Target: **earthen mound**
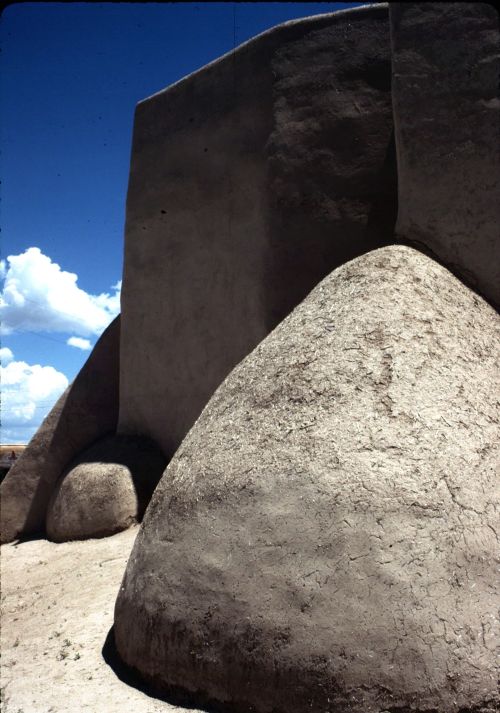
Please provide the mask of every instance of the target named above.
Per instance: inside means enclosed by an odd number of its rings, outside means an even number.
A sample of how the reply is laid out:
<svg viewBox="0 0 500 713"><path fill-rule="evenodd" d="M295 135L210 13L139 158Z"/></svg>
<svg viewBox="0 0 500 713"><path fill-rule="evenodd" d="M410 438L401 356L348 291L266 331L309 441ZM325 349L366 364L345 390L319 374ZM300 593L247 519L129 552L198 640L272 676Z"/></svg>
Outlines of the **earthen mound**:
<svg viewBox="0 0 500 713"><path fill-rule="evenodd" d="M48 509L46 528L49 539L60 541L106 536L125 529L140 520L165 467L166 461L162 453L150 439L130 436L112 436L98 442L81 454L71 465L58 483Z"/></svg>
<svg viewBox="0 0 500 713"><path fill-rule="evenodd" d="M172 460L154 494L129 561L115 609L115 637L122 659L160 689L189 691L195 702L214 701L233 710L266 713L428 711L490 711L498 705L494 648L499 639L495 624L495 558L498 552L494 470L498 412L493 384L499 380L495 354L500 328L498 315L443 267L412 249L394 246L367 254L337 269L234 370L216 392Z"/></svg>

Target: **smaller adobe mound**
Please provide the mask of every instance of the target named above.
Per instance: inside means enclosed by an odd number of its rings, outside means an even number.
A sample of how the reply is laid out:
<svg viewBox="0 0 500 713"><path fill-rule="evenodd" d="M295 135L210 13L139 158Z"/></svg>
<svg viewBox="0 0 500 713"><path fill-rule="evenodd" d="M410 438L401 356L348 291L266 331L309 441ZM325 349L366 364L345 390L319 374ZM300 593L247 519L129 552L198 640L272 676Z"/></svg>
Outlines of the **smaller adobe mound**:
<svg viewBox="0 0 500 713"><path fill-rule="evenodd" d="M485 712L499 706L494 649L500 638L495 628L498 548L495 479L498 408L494 380L498 381L499 315L441 266L410 248L392 247L368 253L333 272L234 370L216 392L172 460L154 494L130 558L115 608L115 641L123 660L159 689L189 691L197 704L212 700L240 713L380 713L384 711Z"/></svg>
<svg viewBox="0 0 500 713"><path fill-rule="evenodd" d="M48 538L57 542L107 536L127 528L142 518L148 503L166 465L166 458L150 439L136 436L112 436L98 442L83 452L71 465L58 483L48 508L46 527Z"/></svg>

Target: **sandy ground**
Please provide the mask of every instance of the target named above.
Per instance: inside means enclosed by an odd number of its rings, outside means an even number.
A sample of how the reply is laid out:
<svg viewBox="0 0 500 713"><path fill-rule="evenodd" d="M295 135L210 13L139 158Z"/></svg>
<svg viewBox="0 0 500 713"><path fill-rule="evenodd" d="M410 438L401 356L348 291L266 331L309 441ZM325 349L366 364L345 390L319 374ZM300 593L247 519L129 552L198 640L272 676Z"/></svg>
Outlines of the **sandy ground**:
<svg viewBox="0 0 500 713"><path fill-rule="evenodd" d="M163 713L186 710L149 696L121 680L103 658L102 649L113 621L113 608L128 557L138 530L136 527L108 538L57 544L42 539L1 546L1 607L2 611L1 662L2 713L64 713L86 711L94 713Z"/></svg>

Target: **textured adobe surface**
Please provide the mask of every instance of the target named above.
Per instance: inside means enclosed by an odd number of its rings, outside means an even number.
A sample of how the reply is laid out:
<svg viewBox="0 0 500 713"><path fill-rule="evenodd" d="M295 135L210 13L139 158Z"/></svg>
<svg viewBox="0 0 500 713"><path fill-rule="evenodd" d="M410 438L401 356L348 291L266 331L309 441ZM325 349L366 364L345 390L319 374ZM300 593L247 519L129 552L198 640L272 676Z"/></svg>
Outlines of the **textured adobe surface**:
<svg viewBox="0 0 500 713"><path fill-rule="evenodd" d="M48 502L57 481L68 464L81 450L97 439L115 430L118 416L118 401L120 320L118 316L102 335L77 377L57 402L32 439L20 459L11 469L0 487L1 507L1 542L8 542L20 536L43 531Z"/></svg>
<svg viewBox="0 0 500 713"><path fill-rule="evenodd" d="M194 701L213 700L232 705L228 709L269 713L419 711L446 713L494 710L499 704L494 648L500 643L496 615L498 499L494 469L498 459L497 349L500 325L498 315L445 269L415 250L392 246L365 255L330 274L287 319L236 368L216 392L172 460L154 494L129 561L115 610L115 635L121 657L159 687L183 687L194 694Z"/></svg>
<svg viewBox="0 0 500 713"><path fill-rule="evenodd" d="M166 465L166 460L161 452L150 439L130 436L111 436L98 442L77 457L57 484L48 508L46 529L49 539L56 541L106 536L125 529L142 518L145 509Z"/></svg>
<svg viewBox="0 0 500 713"><path fill-rule="evenodd" d="M390 87L390 46L388 9L382 5L296 21L276 27L137 106L127 204L123 289L119 431L149 434L170 457L217 386L232 368L334 267L389 240L395 223L396 201L395 164Z"/></svg>
<svg viewBox="0 0 500 713"><path fill-rule="evenodd" d="M398 162L399 210L397 224L397 237L425 245L441 261L495 305L500 308L500 261L498 255L500 232L500 95L498 78L500 74L500 15L492 2L390 3L393 68L392 86Z"/></svg>

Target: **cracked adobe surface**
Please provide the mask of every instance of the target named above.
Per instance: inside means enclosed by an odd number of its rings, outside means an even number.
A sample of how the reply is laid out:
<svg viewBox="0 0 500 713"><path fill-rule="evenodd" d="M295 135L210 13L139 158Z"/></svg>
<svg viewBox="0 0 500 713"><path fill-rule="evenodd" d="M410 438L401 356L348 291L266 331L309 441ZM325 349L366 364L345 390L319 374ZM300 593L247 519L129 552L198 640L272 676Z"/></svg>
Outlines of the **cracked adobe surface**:
<svg viewBox="0 0 500 713"><path fill-rule="evenodd" d="M441 266L412 249L392 246L362 256L335 271L232 372L213 396L166 471L151 501L127 568L115 611L116 640L121 657L160 689L183 687L199 702L215 701L234 710L264 713L419 711L446 713L493 710L499 704L494 652L499 642L495 616L495 556L498 551L495 481L498 365L495 361L499 327L498 314Z"/></svg>

